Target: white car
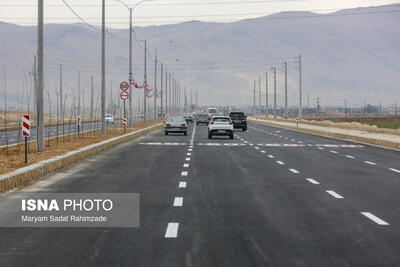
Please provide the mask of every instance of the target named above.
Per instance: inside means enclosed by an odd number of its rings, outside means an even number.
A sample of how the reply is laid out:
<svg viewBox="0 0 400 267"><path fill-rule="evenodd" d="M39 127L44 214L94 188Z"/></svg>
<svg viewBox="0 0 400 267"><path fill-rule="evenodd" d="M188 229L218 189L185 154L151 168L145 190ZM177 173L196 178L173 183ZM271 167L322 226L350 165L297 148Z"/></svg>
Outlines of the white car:
<svg viewBox="0 0 400 267"><path fill-rule="evenodd" d="M234 133L233 124L231 118L227 116L215 116L213 117L212 117L210 122L208 126L208 138L211 139L213 135L222 135L229 136L231 140L232 139L234 138Z"/></svg>
<svg viewBox="0 0 400 267"><path fill-rule="evenodd" d="M105 114L105 122L108 123L114 124L114 119L112 115L113 114Z"/></svg>

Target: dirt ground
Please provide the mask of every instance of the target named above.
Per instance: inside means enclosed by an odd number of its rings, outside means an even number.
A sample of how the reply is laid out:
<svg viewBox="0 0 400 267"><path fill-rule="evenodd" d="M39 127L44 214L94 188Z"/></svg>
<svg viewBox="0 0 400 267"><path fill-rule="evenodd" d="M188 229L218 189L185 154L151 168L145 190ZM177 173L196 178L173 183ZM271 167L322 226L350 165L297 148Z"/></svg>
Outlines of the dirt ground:
<svg viewBox="0 0 400 267"><path fill-rule="evenodd" d="M111 127L107 129L107 135L101 135L99 130L88 133L81 133L79 136L75 134L57 138L53 137L49 139L45 139L45 150L41 152L36 152L36 142L30 142L28 148L28 164L24 164L24 144L10 146L8 148L2 148L0 151L0 174L4 174L25 166L60 155L62 155L70 151L76 150L82 147L109 139L124 134L123 129L120 125L119 127ZM143 122L133 124L135 128L127 129L126 132L127 133L144 128ZM149 127L162 121L160 120L147 122L145 127Z"/></svg>

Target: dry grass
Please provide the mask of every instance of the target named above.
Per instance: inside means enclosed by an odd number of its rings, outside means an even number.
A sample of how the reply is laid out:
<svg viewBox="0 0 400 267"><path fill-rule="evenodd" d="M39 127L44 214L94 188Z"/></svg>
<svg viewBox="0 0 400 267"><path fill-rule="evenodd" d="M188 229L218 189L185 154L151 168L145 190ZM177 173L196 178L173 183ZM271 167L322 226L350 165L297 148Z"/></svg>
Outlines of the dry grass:
<svg viewBox="0 0 400 267"><path fill-rule="evenodd" d="M45 140L45 151L39 152L36 151L36 142L29 143L28 164L24 164L24 144L9 146L8 149L4 148L0 150L0 174L8 173L22 167L24 167L43 160L49 159L56 156L62 155L68 152L96 143L124 134L123 128L119 126L117 127L109 127L106 135L101 135L99 130L93 131L89 133L81 133L79 136L74 134L58 138L54 137ZM143 122L135 123L134 128L126 129L126 133L127 133L159 123L161 120L151 121L144 125Z"/></svg>

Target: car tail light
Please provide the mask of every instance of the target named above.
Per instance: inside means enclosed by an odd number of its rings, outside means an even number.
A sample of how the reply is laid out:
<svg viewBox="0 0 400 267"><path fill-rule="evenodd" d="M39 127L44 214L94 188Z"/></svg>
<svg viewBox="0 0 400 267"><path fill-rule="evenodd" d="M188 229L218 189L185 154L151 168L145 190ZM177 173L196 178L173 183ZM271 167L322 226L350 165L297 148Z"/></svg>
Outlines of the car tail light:
<svg viewBox="0 0 400 267"><path fill-rule="evenodd" d="M241 120L246 121L247 121L247 118L244 118Z"/></svg>
<svg viewBox="0 0 400 267"><path fill-rule="evenodd" d="M171 125L170 124L166 124L166 127L170 127Z"/></svg>
<svg viewBox="0 0 400 267"><path fill-rule="evenodd" d="M230 119L229 124L232 125L232 121Z"/></svg>
<svg viewBox="0 0 400 267"><path fill-rule="evenodd" d="M181 124L181 127L186 127L186 124Z"/></svg>
<svg viewBox="0 0 400 267"><path fill-rule="evenodd" d="M213 125L214 123L214 121L209 122Z"/></svg>

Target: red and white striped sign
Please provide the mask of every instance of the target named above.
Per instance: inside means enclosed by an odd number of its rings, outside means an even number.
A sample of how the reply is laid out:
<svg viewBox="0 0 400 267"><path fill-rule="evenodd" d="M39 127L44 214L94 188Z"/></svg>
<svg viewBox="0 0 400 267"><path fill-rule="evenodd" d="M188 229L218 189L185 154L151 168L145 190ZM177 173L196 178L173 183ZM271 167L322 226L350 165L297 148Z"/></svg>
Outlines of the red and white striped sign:
<svg viewBox="0 0 400 267"><path fill-rule="evenodd" d="M127 118L125 114L123 117L123 120L122 120L124 127L127 123Z"/></svg>
<svg viewBox="0 0 400 267"><path fill-rule="evenodd" d="M28 114L24 114L22 117L22 136L25 137L29 137L30 135L30 115Z"/></svg>

